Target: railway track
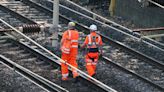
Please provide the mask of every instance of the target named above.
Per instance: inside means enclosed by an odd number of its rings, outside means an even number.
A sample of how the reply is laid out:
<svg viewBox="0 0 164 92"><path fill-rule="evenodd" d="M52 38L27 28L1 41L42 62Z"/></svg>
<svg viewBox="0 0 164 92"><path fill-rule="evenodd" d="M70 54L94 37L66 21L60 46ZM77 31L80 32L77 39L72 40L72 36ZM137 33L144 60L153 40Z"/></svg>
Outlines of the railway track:
<svg viewBox="0 0 164 92"><path fill-rule="evenodd" d="M7 58L2 55L0 55L0 60L2 64L3 64L17 73L17 74L21 75L22 78L19 81L22 79L26 79L25 78L29 80L30 80L30 82L26 80L25 82L25 80L18 84L16 85L19 85L24 86L22 85L20 84L24 84L27 83L25 84L31 88L32 89L28 89L27 91L27 87L21 88L20 86L20 89L17 89L18 88L14 85L10 85L13 87L10 89L11 88L5 87L2 89L5 91L15 91L17 90L17 92L28 92L34 90L32 91L47 92L69 92L69 91L55 84L40 76L36 74L21 66ZM31 82L37 85L34 86L34 84L32 88L29 83ZM3 82L7 84L8 81L5 81ZM2 75L5 77L7 76ZM10 90L13 89L14 89L16 90ZM8 80L11 81L11 79ZM19 76L18 79L20 78ZM16 81L15 84L17 83Z"/></svg>
<svg viewBox="0 0 164 92"><path fill-rule="evenodd" d="M75 21L77 21L84 25L89 26L90 24L94 24L98 25L99 30L101 30L101 32L100 33L105 36L109 37L108 33L109 35L110 33L110 38L112 38L112 40L120 42L124 44L130 48L134 49L144 54L152 57L157 60L161 61L163 64L164 58L161 57L164 55L164 47L163 45L148 38L146 38L140 39L140 38L139 34L134 33L128 29L122 26L112 22L94 14L83 9L78 7L75 5L69 2L72 2L68 0L61 0L60 10L60 14L65 16ZM52 1L50 0L34 0L34 1L39 3L43 6L47 7L48 9L52 10ZM25 2L26 2L26 0L22 0ZM153 51L155 53L150 53ZM158 54L158 55L156 54L157 52ZM119 39L118 37L119 34ZM146 40L143 40L144 39Z"/></svg>
<svg viewBox="0 0 164 92"><path fill-rule="evenodd" d="M129 69L135 72L142 74L142 73L145 74L143 73L148 71L142 71L142 68L141 70L137 70L139 67L144 67L147 63L140 62L141 60L135 59L133 59L134 56L135 58L136 56L135 55L132 57L131 55L131 57L132 59L129 60L132 60L132 65L133 64L135 65L130 66L126 66L130 64L127 62L122 63L119 59L116 60L119 60L119 63L117 62L119 64L120 64L128 69ZM146 59L144 60L150 63L149 61L154 62L152 63L157 62L161 63L160 64L156 66L157 67L153 70L157 69L157 71L160 70L158 71L162 71L156 74L156 75L160 77L160 76L163 76L163 70L162 72L163 68L163 61L160 62L160 61L153 59L141 53L139 53L137 52L138 55L137 56L140 55L139 56L143 55L144 57L148 57L149 59L150 60L143 58L142 60L143 60ZM163 78L162 77L159 79L161 79L159 83L162 87L164 85L160 83L163 83ZM153 79L157 78L154 76L153 78L150 78L150 80L157 81ZM130 67L136 67L136 70L134 69L130 69ZM139 60L140 63L138 65L133 63L136 62L137 64ZM150 66L152 70L154 67L153 68L151 64ZM143 76L147 76L146 77L151 75L146 75L146 74ZM160 66L161 66L161 69L157 68ZM119 50L116 50L116 53L118 51L119 53ZM133 50L132 50L133 52L135 51ZM109 56L109 54L106 55ZM139 57L137 57L137 58L141 58ZM108 53L110 52L105 52ZM121 51L120 54L122 53ZM47 5L49 5L48 3ZM77 10L79 10L78 8ZM108 38L107 36L106 38ZM105 51L107 51L106 49ZM148 68L147 70L149 70ZM160 75L157 75L158 74Z"/></svg>
<svg viewBox="0 0 164 92"><path fill-rule="evenodd" d="M75 80L71 79L70 78L69 82L64 82L59 79L62 78L58 76L60 76L60 73L55 71L58 71L59 64L58 64L54 62L58 62L53 59L53 60L47 57L43 54L40 54L43 52L37 52L41 50L35 48L37 47L29 45L29 44L31 44L26 41L24 42L22 41L18 42L12 39L8 39L5 41L1 41L1 47L0 49L2 53L0 53L8 58L9 58L16 63L24 67L25 67L35 73L49 80L50 81L55 83L66 88L67 89L72 92L76 92L77 90L81 92L87 92L88 90L92 92L93 90L98 92L100 91L104 92L106 90L95 85L101 85L101 83L99 84L94 85L93 83L87 81L83 78L81 78L81 81L77 83L73 82ZM108 89L109 92L116 92L111 90L110 90ZM3 49L3 53L2 51Z"/></svg>
<svg viewBox="0 0 164 92"><path fill-rule="evenodd" d="M1 77L0 75L1 80L0 87L1 91L7 92L5 91L12 92L10 91L19 92L28 92L26 91L31 92L35 92L33 91L42 92L46 92L45 90L39 87L33 83L17 73L14 73L16 72L12 70L7 67L1 63L0 64L0 73ZM5 89L6 88L8 89Z"/></svg>
<svg viewBox="0 0 164 92"><path fill-rule="evenodd" d="M106 90L99 87L100 86L102 85L102 84L98 82L99 83L95 85L99 85L98 87L94 87L96 86L92 83L90 83L86 82L84 78L82 78L82 82L81 82L78 84L73 82L73 79L68 82L62 82L61 80L57 79L61 77L56 78L56 79L54 78L55 74L53 71L54 67L53 67L50 65L45 64L43 60L42 59L43 57L41 56L34 56L30 54L26 54L27 53L21 50L20 51L17 49L13 50L14 46L8 47L4 42L2 46L5 45L4 47L9 48L8 51L9 52L3 52L2 54L9 57L14 61L14 60L18 62L15 63L17 63L25 67L26 67L36 73L43 76L44 77L54 82L56 82L61 85L65 87L70 91L73 92L80 91L84 92L89 90L88 89L92 92L93 90L96 91L102 91ZM110 89L106 89L107 91L113 92L112 90L110 91ZM45 62L48 61L52 61L51 59L49 60L45 60ZM16 53L18 56L19 57L14 56ZM35 48L37 47L35 46L30 46ZM5 51L7 51L6 49L2 48ZM9 50L11 49L13 51L10 52ZM40 66L39 68L39 65L43 65L44 66ZM11 41L11 42L16 43L16 42ZM30 44L27 41L28 45ZM55 75L59 75L61 74L57 74ZM37 64L39 64L38 67L37 65ZM28 47L27 45L26 49ZM24 44L25 46L25 41ZM30 52L33 53L35 52ZM23 54L24 52L25 54ZM84 80L84 84L83 82ZM70 84L71 82L71 86ZM108 86L107 88L109 88ZM40 57L40 60L39 58ZM88 86L85 86L86 85Z"/></svg>
<svg viewBox="0 0 164 92"><path fill-rule="evenodd" d="M114 51L116 50L116 53L118 53L118 49L115 49L112 47L109 46L109 44L105 46L104 46L104 50L109 49L111 48L111 51L113 50ZM144 66L144 64L146 65L146 63L144 63L143 65L141 64L142 66L139 67L141 67ZM134 66L138 67L139 65L134 65ZM106 53L107 56L110 56L108 55L109 53ZM129 58L126 58L127 60L126 61L129 60ZM161 72L157 72L161 74ZM135 59L132 59L132 60L135 60ZM124 63L127 63L127 62L124 62ZM158 71L159 69L157 68ZM125 56L127 56L126 54ZM149 65L150 67L151 65ZM117 60L117 59L114 59ZM122 53L120 52L120 53ZM143 62L142 62L143 63ZM128 64L127 64L128 65ZM133 64L132 64L133 65ZM131 66L131 65L130 65ZM149 68L150 69L150 68ZM143 73L143 72L142 72ZM101 80L101 79L100 79Z"/></svg>

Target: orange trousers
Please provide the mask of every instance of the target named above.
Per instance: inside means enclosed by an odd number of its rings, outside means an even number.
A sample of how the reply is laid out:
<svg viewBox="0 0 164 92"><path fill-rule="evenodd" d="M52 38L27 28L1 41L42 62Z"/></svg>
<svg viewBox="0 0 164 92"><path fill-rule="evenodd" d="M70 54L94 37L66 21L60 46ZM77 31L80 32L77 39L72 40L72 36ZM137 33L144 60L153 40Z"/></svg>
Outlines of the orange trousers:
<svg viewBox="0 0 164 92"><path fill-rule="evenodd" d="M89 53L85 56L86 66L87 71L90 76L93 76L95 73L97 62L98 62L99 54L98 52L94 53Z"/></svg>
<svg viewBox="0 0 164 92"><path fill-rule="evenodd" d="M77 62L76 61L77 55L78 53L77 48L72 48L70 52L70 54L68 54L62 53L61 59L62 59L73 66L77 68L78 68ZM67 78L69 74L68 67L69 66L64 63L61 63L61 67L62 79ZM77 71L74 69L72 69L73 78L76 78L78 75Z"/></svg>

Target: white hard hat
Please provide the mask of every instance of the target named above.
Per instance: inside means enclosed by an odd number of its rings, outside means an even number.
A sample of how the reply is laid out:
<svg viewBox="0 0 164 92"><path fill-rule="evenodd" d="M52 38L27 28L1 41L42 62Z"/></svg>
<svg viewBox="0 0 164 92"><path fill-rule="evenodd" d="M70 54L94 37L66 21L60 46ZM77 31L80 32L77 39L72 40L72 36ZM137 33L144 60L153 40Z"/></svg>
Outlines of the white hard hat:
<svg viewBox="0 0 164 92"><path fill-rule="evenodd" d="M75 28L75 25L77 25L73 22L69 22L68 24L68 28Z"/></svg>
<svg viewBox="0 0 164 92"><path fill-rule="evenodd" d="M92 31L96 31L97 30L97 26L93 24L91 25L90 25L89 29Z"/></svg>

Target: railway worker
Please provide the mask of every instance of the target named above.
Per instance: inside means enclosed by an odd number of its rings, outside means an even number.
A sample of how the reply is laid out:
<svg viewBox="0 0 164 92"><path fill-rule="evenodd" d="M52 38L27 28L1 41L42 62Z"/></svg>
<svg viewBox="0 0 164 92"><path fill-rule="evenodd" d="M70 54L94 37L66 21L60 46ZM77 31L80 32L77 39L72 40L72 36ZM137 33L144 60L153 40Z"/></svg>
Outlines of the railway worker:
<svg viewBox="0 0 164 92"><path fill-rule="evenodd" d="M90 76L94 76L96 73L95 74L96 67L98 60L100 54L102 54L102 44L103 44L101 36L96 33L97 29L97 26L92 24L89 28L90 30L90 34L88 35L87 36L82 46L81 46L82 48L87 47L87 52L85 56L86 67L87 71ZM100 48L100 53L99 51Z"/></svg>
<svg viewBox="0 0 164 92"><path fill-rule="evenodd" d="M68 30L66 30L63 34L61 41L61 48L62 54L61 59L62 59L66 62L77 68L78 68L78 66L76 60L78 53L78 42L79 34L77 30L75 28L75 23L73 22L69 22L68 25ZM65 63L61 63L61 70L62 76L62 80L68 80L69 70L68 72L68 67ZM76 70L74 69L72 69L73 79L74 77L76 81L77 80L78 74Z"/></svg>

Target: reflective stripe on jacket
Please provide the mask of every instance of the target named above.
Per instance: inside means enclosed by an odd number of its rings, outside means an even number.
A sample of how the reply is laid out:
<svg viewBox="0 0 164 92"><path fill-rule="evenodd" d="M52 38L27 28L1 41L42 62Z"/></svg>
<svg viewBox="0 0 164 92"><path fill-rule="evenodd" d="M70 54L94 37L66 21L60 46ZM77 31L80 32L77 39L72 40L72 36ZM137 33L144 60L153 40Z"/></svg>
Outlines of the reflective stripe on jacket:
<svg viewBox="0 0 164 92"><path fill-rule="evenodd" d="M71 36L71 48L78 48L78 42L79 34L77 30L70 30Z"/></svg>
<svg viewBox="0 0 164 92"><path fill-rule="evenodd" d="M92 41L93 43L92 37L95 37L95 43L94 41L93 45L100 45L101 46L103 44L101 36L100 36L95 32L91 32L86 38L84 42L85 46L86 44L88 48L92 48Z"/></svg>
<svg viewBox="0 0 164 92"><path fill-rule="evenodd" d="M74 30L68 30L64 32L63 35L62 39L64 39L64 41L61 47L61 51L64 53L69 54L70 53L70 49L73 48L78 48L78 38L79 36L78 31Z"/></svg>
<svg viewBox="0 0 164 92"><path fill-rule="evenodd" d="M99 44L101 39L99 35L94 36L90 34L88 36L88 43L87 48L98 48ZM95 41L93 41L93 37L95 37L95 40L94 38Z"/></svg>

